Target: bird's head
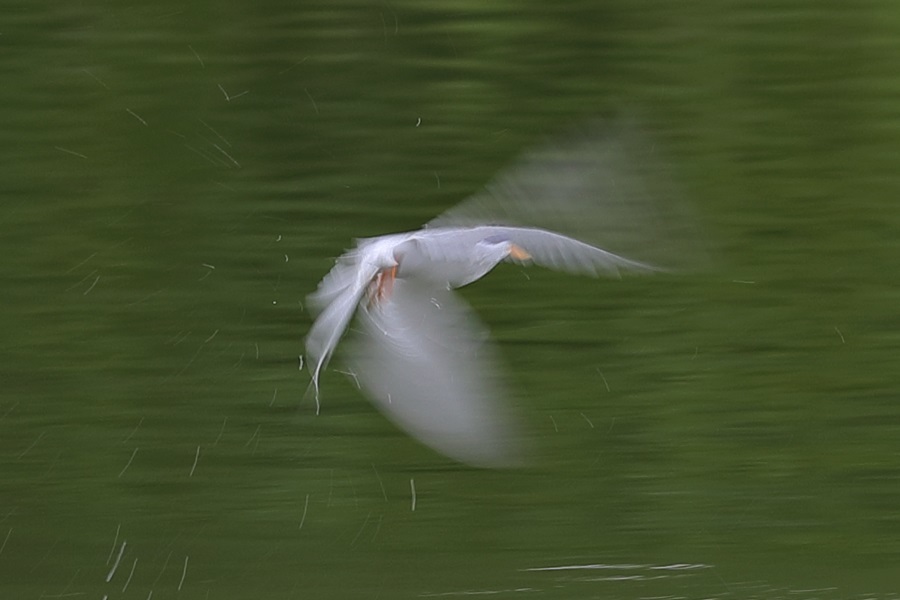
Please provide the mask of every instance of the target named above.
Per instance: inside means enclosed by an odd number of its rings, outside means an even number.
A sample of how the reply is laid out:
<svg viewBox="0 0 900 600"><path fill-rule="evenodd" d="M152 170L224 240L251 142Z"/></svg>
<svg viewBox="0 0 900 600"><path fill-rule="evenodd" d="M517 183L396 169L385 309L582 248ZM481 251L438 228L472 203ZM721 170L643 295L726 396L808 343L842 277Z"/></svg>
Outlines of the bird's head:
<svg viewBox="0 0 900 600"><path fill-rule="evenodd" d="M478 251L484 258L485 262L493 262L494 265L502 261L507 259L519 262L524 262L530 260L531 256L527 251L504 236L500 235L493 235L485 238L478 243Z"/></svg>

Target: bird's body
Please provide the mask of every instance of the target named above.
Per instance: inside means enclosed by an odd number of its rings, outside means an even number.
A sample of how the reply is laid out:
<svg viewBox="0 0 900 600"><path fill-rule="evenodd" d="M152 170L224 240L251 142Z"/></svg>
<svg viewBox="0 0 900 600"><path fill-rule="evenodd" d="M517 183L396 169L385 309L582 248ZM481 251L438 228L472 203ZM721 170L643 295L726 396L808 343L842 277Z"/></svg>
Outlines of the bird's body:
<svg viewBox="0 0 900 600"><path fill-rule="evenodd" d="M485 332L467 306L450 291L479 280L502 261L532 262L539 265L576 274L617 276L622 270L649 271L657 269L560 234L535 228L486 225L467 227L439 227L358 240L357 246L340 257L310 299L310 306L319 313L305 341L318 408L320 377L355 313L359 313L362 326L360 349L352 355L350 366L359 383L382 410L424 442L456 458L474 464L492 465L509 462L507 417L497 407L497 385L491 372L492 356Z"/></svg>
<svg viewBox="0 0 900 600"><path fill-rule="evenodd" d="M585 242L598 239L624 252L674 266L694 268L705 260L690 214L664 160L659 146L629 119L584 123L575 131L529 151L487 183L483 189L435 218L421 230L357 240L356 246L340 257L307 303L317 316L305 340L318 411L320 377L355 315L356 321L340 360L375 405L401 427L427 445L457 460L483 466L506 466L521 456L521 438L513 412L504 402L504 386L486 327L453 289L473 283L504 261L529 263L572 274L595 276L661 270Z"/></svg>

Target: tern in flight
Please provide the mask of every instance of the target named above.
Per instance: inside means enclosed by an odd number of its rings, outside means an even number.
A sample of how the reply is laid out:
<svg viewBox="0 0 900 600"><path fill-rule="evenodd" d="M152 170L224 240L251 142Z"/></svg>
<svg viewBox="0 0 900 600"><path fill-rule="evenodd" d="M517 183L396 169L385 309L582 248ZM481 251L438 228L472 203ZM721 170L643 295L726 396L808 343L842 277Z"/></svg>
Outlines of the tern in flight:
<svg viewBox="0 0 900 600"><path fill-rule="evenodd" d="M456 460L478 466L495 467L518 463L521 447L516 420L504 402L504 392L487 329L454 290L483 278L501 262L530 264L579 275L619 277L622 272L649 272L662 270L650 264L627 258L567 235L537 227L514 225L507 219L460 218L453 209L420 230L357 240L356 247L339 257L307 303L317 316L306 338L306 355L318 412L321 375L346 331L351 328L352 347L341 358L361 389L386 416L423 443ZM534 201L552 204L541 209L555 212L560 201L544 193L554 176L577 184L568 192L585 197L597 191L583 182L607 176L609 144L597 146L588 139L553 152L549 161L544 154L528 160L499 180L508 195L516 196L513 210L533 217L537 211L521 210L521 196L539 195ZM600 172L590 164L590 156L599 156ZM528 181L535 181L536 173L540 180L537 191Z"/></svg>

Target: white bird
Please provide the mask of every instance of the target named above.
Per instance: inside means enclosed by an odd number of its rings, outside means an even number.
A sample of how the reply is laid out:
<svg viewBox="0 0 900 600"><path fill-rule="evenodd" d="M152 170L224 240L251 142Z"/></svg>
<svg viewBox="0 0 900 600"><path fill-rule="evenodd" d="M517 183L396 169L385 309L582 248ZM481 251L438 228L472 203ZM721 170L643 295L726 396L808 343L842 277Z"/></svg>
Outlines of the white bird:
<svg viewBox="0 0 900 600"><path fill-rule="evenodd" d="M532 228L487 225L470 227L440 227L359 240L356 248L341 256L308 302L319 313L305 341L318 409L319 378L355 313L359 312L362 332L354 351L346 358L361 387L388 416L425 444L465 463L488 466L507 464L515 460L514 428L509 414L501 408L502 395L494 374L492 354L484 331L463 301L450 291L480 279L502 261L527 262L576 274L617 276L621 270L654 271L654 267L553 232Z"/></svg>
<svg viewBox="0 0 900 600"><path fill-rule="evenodd" d="M515 419L504 402L504 391L487 330L468 306L452 290L479 280L504 260L533 264L574 274L618 276L622 271L646 272L663 270L559 233L525 225L552 224L558 229L599 234L625 248L664 255L667 260L689 245L669 236L687 231L675 190L658 186L665 167L656 159L655 144L646 143L640 132L627 124L618 127L588 128L587 132L533 152L499 175L482 193L451 209L420 230L358 240L355 248L342 255L307 302L317 316L306 338L306 350L318 414L320 377L355 314L358 318L350 349L341 356L357 383L382 412L423 443L459 461L480 466L503 466L517 462L521 451ZM671 202L657 202L661 195Z"/></svg>

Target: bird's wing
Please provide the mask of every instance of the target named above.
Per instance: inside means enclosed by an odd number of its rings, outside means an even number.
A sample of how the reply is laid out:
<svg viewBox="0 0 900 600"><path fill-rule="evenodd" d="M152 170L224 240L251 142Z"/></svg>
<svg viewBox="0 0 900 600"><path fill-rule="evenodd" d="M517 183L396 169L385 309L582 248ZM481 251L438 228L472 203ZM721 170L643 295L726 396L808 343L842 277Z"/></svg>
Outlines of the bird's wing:
<svg viewBox="0 0 900 600"><path fill-rule="evenodd" d="M361 331L352 337L346 359L348 365L369 397L382 412L402 428L425 444L457 460L479 466L506 466L516 462L518 455L515 421L504 406L502 389L487 331L465 303L447 289L426 285L417 280L396 279L390 301L359 311Z"/></svg>
<svg viewBox="0 0 900 600"><path fill-rule="evenodd" d="M485 225L532 227L553 231L643 262L679 271L696 269L709 262L710 256L699 220L680 186L673 164L667 159L662 140L656 139L649 127L632 118L626 117L584 122L571 130L529 150L491 179L484 188L432 220L427 227L475 227Z"/></svg>
<svg viewBox="0 0 900 600"><path fill-rule="evenodd" d="M358 285L359 276L360 254L358 248L347 252L337 259L335 264L318 285L316 291L308 296L307 302L314 311L319 312L337 298L347 292L347 290Z"/></svg>
<svg viewBox="0 0 900 600"><path fill-rule="evenodd" d="M536 228L497 226L479 226L475 227L425 229L416 239L419 250L435 263L463 260L466 249L474 247L480 240L508 240L528 253L534 263L544 267L575 274L596 276L600 275L619 276L622 271L645 272L661 271L658 267L626 258L600 248L561 234Z"/></svg>
<svg viewBox="0 0 900 600"><path fill-rule="evenodd" d="M307 335L305 343L308 363L318 406L318 381L321 371L327 364L346 328L356 310L369 282L375 274L375 269L370 268L371 273L361 271L365 268L355 252L349 252L340 258L337 263L321 282L316 292L310 295L308 302L314 310L321 311L318 315Z"/></svg>

